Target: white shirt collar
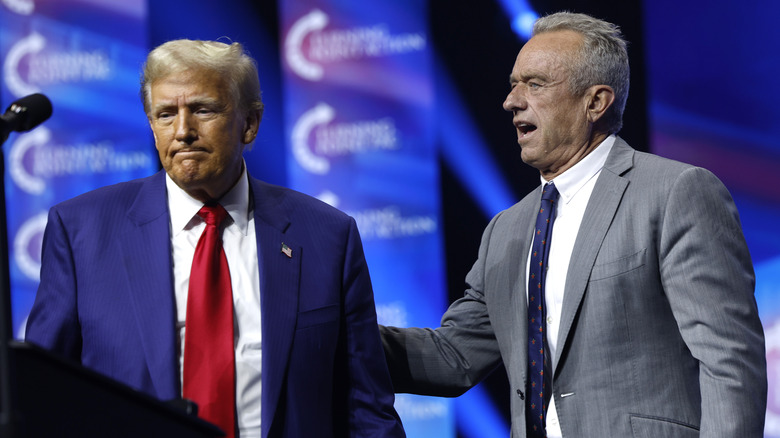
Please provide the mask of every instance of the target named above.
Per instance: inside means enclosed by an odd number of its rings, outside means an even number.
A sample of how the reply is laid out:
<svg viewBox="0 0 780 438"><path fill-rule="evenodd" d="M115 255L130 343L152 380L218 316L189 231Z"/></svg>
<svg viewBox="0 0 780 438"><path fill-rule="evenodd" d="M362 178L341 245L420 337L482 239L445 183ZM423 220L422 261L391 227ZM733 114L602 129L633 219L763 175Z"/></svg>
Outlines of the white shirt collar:
<svg viewBox="0 0 780 438"><path fill-rule="evenodd" d="M200 222L193 220L204 203L192 197L183 190L166 174L166 183L168 203L173 234L176 235L189 228ZM239 180L230 191L223 196L219 201L232 220L232 224L227 224L226 229L233 228L245 235L247 234L248 220L250 212L249 207L249 187L247 170L244 163L244 169Z"/></svg>
<svg viewBox="0 0 780 438"><path fill-rule="evenodd" d="M615 142L616 137L613 133L603 141L589 154L573 166L552 180L555 184L560 196L560 200L564 203L568 203L589 180L598 174L606 162L607 157ZM540 176L541 181L543 185L549 182Z"/></svg>

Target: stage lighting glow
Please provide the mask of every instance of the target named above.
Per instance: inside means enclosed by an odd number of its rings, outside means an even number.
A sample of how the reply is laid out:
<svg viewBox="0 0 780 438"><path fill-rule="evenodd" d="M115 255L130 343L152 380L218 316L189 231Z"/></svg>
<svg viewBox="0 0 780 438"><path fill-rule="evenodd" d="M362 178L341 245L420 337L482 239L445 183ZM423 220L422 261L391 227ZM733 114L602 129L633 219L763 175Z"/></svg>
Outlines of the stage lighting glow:
<svg viewBox="0 0 780 438"><path fill-rule="evenodd" d="M526 40L531 37L533 25L538 17L538 15L532 8L526 0L501 0L500 3L504 10L511 20L511 26L515 33L523 39Z"/></svg>
<svg viewBox="0 0 780 438"><path fill-rule="evenodd" d="M507 183L502 178L500 170L489 153L489 148L485 143L472 119L466 110L466 105L462 102L443 65L437 61L436 76L438 107L447 110L436 112L447 119L437 121L437 129L441 144L440 150L444 160L461 182L472 197L479 205L485 215L489 218L512 205L517 201L511 192Z"/></svg>

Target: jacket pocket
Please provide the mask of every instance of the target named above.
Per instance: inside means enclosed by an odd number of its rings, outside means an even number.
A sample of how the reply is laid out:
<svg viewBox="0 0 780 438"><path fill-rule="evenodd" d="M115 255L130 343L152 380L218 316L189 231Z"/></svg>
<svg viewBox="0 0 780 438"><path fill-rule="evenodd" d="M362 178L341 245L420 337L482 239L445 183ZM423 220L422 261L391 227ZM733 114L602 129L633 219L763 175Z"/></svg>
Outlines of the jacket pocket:
<svg viewBox="0 0 780 438"><path fill-rule="evenodd" d="M296 326L297 330L316 326L331 322L337 322L340 315L340 306L337 304L327 306L300 312L298 314L298 318Z"/></svg>
<svg viewBox="0 0 780 438"><path fill-rule="evenodd" d="M631 415L631 425L634 438L659 438L663 437L676 438L698 438L700 434L698 428L678 422L671 421L671 420L653 417L648 417L636 415Z"/></svg>
<svg viewBox="0 0 780 438"><path fill-rule="evenodd" d="M594 281L614 277L641 267L645 264L645 260L647 249L643 248L635 253L617 259L609 262L594 265L591 274L590 281Z"/></svg>

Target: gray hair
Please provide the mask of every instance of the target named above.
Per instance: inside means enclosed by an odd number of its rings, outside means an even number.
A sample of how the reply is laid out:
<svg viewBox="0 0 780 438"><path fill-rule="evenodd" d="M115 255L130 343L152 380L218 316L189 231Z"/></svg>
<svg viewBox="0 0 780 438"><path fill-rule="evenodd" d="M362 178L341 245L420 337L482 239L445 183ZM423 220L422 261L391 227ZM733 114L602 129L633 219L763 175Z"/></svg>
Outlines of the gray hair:
<svg viewBox="0 0 780 438"><path fill-rule="evenodd" d="M239 111L246 112L258 110L262 117L263 105L256 63L244 50L243 46L236 42L226 44L221 42L179 39L167 42L159 46L150 52L144 65L141 80L141 96L147 116L150 112L151 87L154 82L171 74L193 69L204 69L216 72L227 79L230 91Z"/></svg>
<svg viewBox="0 0 780 438"><path fill-rule="evenodd" d="M554 31L569 30L582 34L584 43L578 57L573 61L572 71L569 80L569 85L573 93L580 96L590 86L603 84L611 87L615 94L615 100L604 116L604 123L609 133L617 133L622 127L622 118L629 90L629 79L630 73L626 41L617 25L583 14L567 12L560 12L537 19L533 29L533 35Z"/></svg>

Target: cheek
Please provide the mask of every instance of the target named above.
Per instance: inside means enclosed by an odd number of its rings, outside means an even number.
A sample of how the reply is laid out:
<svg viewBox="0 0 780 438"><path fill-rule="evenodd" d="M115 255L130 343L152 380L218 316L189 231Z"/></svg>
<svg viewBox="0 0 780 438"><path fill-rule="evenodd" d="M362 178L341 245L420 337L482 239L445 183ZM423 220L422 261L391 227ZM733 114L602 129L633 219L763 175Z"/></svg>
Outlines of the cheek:
<svg viewBox="0 0 780 438"><path fill-rule="evenodd" d="M569 111L562 108L556 111L551 119L554 128L560 131L567 131L573 129L575 127L580 125L580 115L574 108L568 107Z"/></svg>
<svg viewBox="0 0 780 438"><path fill-rule="evenodd" d="M169 132L170 130L163 127L158 127L152 130L152 134L155 144L156 149L162 154L167 150L169 145L172 140L172 134Z"/></svg>
<svg viewBox="0 0 780 438"><path fill-rule="evenodd" d="M160 143L160 142L157 136L155 136L155 147L158 153L159 159L164 162L167 158L167 153L168 147L164 144Z"/></svg>

